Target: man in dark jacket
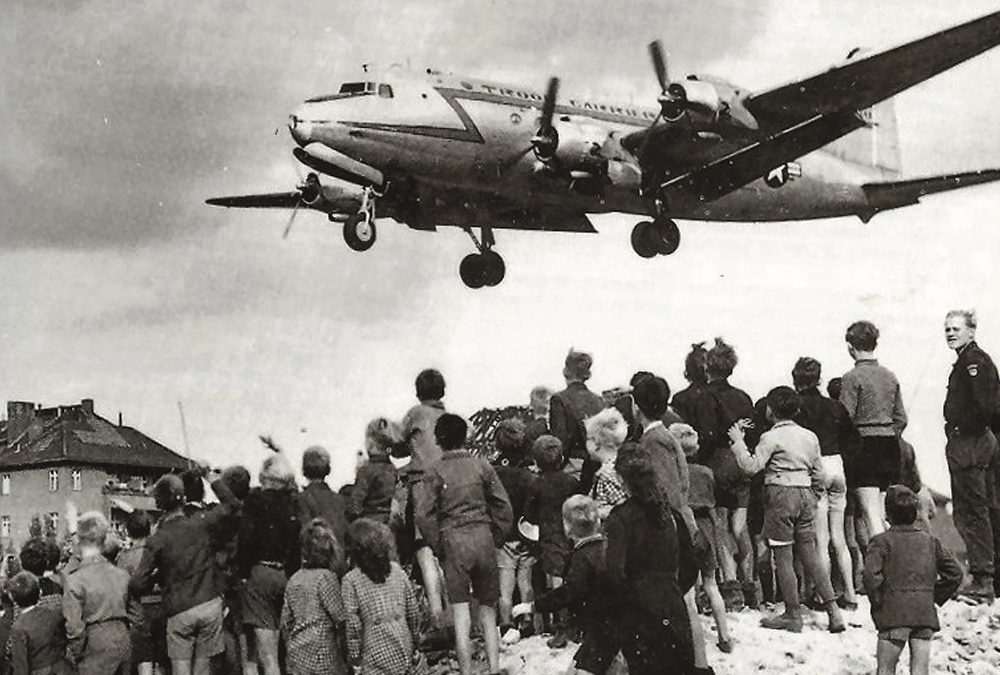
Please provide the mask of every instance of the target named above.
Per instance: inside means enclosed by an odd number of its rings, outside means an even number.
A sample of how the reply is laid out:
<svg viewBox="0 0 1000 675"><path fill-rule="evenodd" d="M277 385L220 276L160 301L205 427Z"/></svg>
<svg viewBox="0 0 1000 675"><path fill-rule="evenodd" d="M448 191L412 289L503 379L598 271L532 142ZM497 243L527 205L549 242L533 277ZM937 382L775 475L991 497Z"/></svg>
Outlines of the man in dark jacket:
<svg viewBox="0 0 1000 675"><path fill-rule="evenodd" d="M463 447L467 437L468 425L461 417L446 412L435 423L435 439L443 452L440 460L426 469L425 477L415 495L417 499L416 514L417 527L442 562L448 597L452 604L459 664L462 675L471 674L471 619L469 603L474 595L480 604L479 621L482 628L491 672L499 671L499 645L496 618L496 605L499 594L499 577L494 546L505 538L514 521L510 501L493 467L483 458L474 456Z"/></svg>
<svg viewBox="0 0 1000 675"><path fill-rule="evenodd" d="M945 335L948 346L959 355L950 374L944 410L947 438L946 453L951 479L955 524L967 547L971 582L962 593L970 598L985 603L991 602L1000 589L1000 577L995 576L1000 560L1000 512L998 474L1000 463L997 439L990 427L1000 410L1000 381L994 361L975 343L976 317L973 311L956 310L948 313L945 322Z"/></svg>
<svg viewBox="0 0 1000 675"><path fill-rule="evenodd" d="M584 420L607 407L603 399L587 387L586 382L590 377L593 360L589 354L571 349L566 358L563 374L567 384L565 389L553 395L550 401L549 423L550 433L561 441L565 460L582 460L582 467L579 477L583 493L589 491L594 475L599 467L598 463L590 457L586 449L586 435L583 424Z"/></svg>

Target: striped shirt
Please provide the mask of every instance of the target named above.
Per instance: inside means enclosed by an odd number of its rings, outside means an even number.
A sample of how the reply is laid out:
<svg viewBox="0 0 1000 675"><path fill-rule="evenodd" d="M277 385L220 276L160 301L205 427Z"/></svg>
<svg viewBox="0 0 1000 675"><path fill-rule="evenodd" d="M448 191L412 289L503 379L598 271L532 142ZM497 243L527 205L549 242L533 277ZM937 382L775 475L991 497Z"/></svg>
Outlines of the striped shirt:
<svg viewBox="0 0 1000 675"><path fill-rule="evenodd" d="M857 361L854 367L843 376L840 398L859 434L864 437L881 436L900 436L907 424L907 416L903 405L899 382L893 373L873 359L863 359Z"/></svg>

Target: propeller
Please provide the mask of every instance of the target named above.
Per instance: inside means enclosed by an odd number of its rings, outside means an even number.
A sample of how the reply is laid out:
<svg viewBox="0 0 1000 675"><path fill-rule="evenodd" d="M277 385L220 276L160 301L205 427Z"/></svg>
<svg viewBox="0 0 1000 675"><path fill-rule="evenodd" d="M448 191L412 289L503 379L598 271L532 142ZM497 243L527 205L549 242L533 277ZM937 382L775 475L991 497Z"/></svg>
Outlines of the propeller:
<svg viewBox="0 0 1000 675"><path fill-rule="evenodd" d="M289 219L283 232L282 239L287 239L291 230L300 208L304 204L310 204L315 202L320 197L320 183L317 174L313 173L309 173L304 180L297 187L298 197Z"/></svg>
<svg viewBox="0 0 1000 675"><path fill-rule="evenodd" d="M558 133L553 124L553 122L560 80L553 76L549 81L543 101L539 127L530 140L530 145L500 162L500 174L505 173L518 163L524 156L533 151L537 159L542 163L549 164L554 160L559 141Z"/></svg>
<svg viewBox="0 0 1000 675"><path fill-rule="evenodd" d="M683 103L687 97L683 85L670 82L667 67L667 58L660 39L649 44L649 52L661 92L657 99L660 105L660 112L654 124L661 118L671 121L678 119L685 111Z"/></svg>

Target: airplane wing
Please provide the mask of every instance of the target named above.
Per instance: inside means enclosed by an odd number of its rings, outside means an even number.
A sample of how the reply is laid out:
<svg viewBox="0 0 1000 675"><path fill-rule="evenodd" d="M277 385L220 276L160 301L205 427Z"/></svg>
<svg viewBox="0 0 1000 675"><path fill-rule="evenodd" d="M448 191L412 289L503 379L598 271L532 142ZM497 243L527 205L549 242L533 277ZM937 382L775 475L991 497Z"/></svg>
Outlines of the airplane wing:
<svg viewBox="0 0 1000 675"><path fill-rule="evenodd" d="M206 200L206 204L231 208L272 208L293 209L297 207L312 208L327 213L349 214L358 211L362 199L353 189L325 184L317 188L320 193L303 199L303 189L294 191L215 197Z"/></svg>
<svg viewBox="0 0 1000 675"><path fill-rule="evenodd" d="M233 196L211 198L206 200L206 204L233 208L284 208L291 209L296 207L300 202L300 191L291 191L283 192Z"/></svg>
<svg viewBox="0 0 1000 675"><path fill-rule="evenodd" d="M661 187L665 197L683 200L712 200L765 175L771 169L817 149L866 124L860 111L1000 44L1000 11L884 52L857 59L809 78L750 96L742 103L759 123L759 132L748 137L735 149L731 143L719 144L717 156L669 178ZM672 150L659 144L653 136L647 152L668 155ZM642 139L633 139L637 146Z"/></svg>
<svg viewBox="0 0 1000 675"><path fill-rule="evenodd" d="M869 218L877 212L909 205L917 203L922 197L932 194L1000 180L1000 170L996 169L983 170L900 181L874 182L861 185L870 206Z"/></svg>

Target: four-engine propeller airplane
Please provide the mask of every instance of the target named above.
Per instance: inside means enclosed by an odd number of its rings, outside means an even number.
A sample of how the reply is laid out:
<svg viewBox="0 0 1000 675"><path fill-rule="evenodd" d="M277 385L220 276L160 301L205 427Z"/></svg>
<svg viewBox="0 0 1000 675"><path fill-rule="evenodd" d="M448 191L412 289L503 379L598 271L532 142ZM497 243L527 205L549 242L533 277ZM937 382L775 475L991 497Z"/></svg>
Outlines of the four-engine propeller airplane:
<svg viewBox="0 0 1000 675"><path fill-rule="evenodd" d="M647 258L676 251L681 235L673 218L720 221L785 221L856 215L866 222L877 212L917 203L922 196L1000 179L997 169L902 180L892 96L1000 44L1000 11L873 56L852 52L845 63L808 78L755 94L706 75L671 81L659 41L649 47L660 91L657 110L558 97L559 79L551 78L544 95L526 88L445 75L430 69L418 76L400 71L341 85L339 93L307 99L288 121L296 159L314 171L293 191L208 199L209 205L294 209L284 235L301 207L314 209L341 223L349 248L363 252L376 243L375 216L386 216L417 230L432 230L441 225L459 226L470 235L478 251L463 258L459 271L466 286L496 286L505 277L505 262L495 250L494 229L595 232L587 213L619 212L648 215L632 229L631 244L638 255ZM320 181L326 175L351 184L351 189Z"/></svg>

